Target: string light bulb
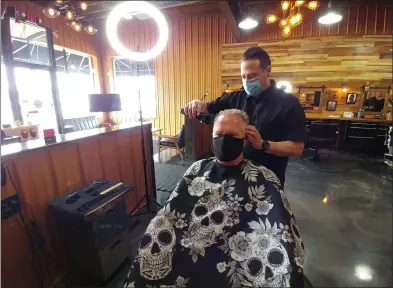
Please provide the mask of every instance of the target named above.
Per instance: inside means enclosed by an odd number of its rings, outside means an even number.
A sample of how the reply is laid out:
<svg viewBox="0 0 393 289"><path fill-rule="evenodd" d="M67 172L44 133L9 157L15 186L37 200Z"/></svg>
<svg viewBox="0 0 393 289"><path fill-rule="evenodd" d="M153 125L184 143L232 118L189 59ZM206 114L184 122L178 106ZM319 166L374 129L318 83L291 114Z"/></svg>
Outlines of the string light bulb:
<svg viewBox="0 0 393 289"><path fill-rule="evenodd" d="M42 10L42 11L45 15L46 16L51 19L53 19L57 18L60 14L60 12L55 9L55 8L51 6L47 6L47 7Z"/></svg>
<svg viewBox="0 0 393 289"><path fill-rule="evenodd" d="M295 6L299 7L299 6L303 5L305 1L295 1Z"/></svg>
<svg viewBox="0 0 393 289"><path fill-rule="evenodd" d="M287 37L291 35L291 27L289 26L285 26L282 31L282 35L285 37Z"/></svg>
<svg viewBox="0 0 393 289"><path fill-rule="evenodd" d="M56 0L55 2L59 4L61 4L65 1L61 0Z"/></svg>
<svg viewBox="0 0 393 289"><path fill-rule="evenodd" d="M68 10L65 15L66 19L69 20L73 20L74 18L74 12L72 10Z"/></svg>
<svg viewBox="0 0 393 289"><path fill-rule="evenodd" d="M268 24L276 22L278 19L276 15L270 14L268 15L267 15L266 19L266 23Z"/></svg>
<svg viewBox="0 0 393 289"><path fill-rule="evenodd" d="M287 19L283 19L279 22L279 26L282 28L283 28L288 25L288 20Z"/></svg>
<svg viewBox="0 0 393 289"><path fill-rule="evenodd" d="M97 29L90 24L84 27L85 32L89 34L90 35L94 35L97 31Z"/></svg>
<svg viewBox="0 0 393 289"><path fill-rule="evenodd" d="M85 2L81 2L80 4L80 8L84 11L86 11L88 7L88 4Z"/></svg>
<svg viewBox="0 0 393 289"><path fill-rule="evenodd" d="M281 7L283 11L286 11L290 6L290 2L288 1L281 1Z"/></svg>
<svg viewBox="0 0 393 289"><path fill-rule="evenodd" d="M73 21L72 21L69 26L74 30L74 31L79 32L82 30L82 26L81 23Z"/></svg>
<svg viewBox="0 0 393 289"><path fill-rule="evenodd" d="M319 1L310 1L309 3L308 1L307 8L309 8L311 10L316 10L318 9L320 5Z"/></svg>

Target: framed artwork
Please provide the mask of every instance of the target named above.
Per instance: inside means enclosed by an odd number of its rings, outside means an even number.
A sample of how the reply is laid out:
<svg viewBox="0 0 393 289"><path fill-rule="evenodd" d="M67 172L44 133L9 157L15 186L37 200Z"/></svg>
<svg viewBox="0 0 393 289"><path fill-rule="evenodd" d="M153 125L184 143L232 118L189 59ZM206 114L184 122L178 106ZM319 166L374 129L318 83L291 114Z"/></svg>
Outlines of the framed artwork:
<svg viewBox="0 0 393 289"><path fill-rule="evenodd" d="M346 104L354 104L356 103L357 95L356 93L348 93L347 95Z"/></svg>
<svg viewBox="0 0 393 289"><path fill-rule="evenodd" d="M337 102L338 101L334 101L330 100L327 103L326 107L326 111L334 111L336 110Z"/></svg>

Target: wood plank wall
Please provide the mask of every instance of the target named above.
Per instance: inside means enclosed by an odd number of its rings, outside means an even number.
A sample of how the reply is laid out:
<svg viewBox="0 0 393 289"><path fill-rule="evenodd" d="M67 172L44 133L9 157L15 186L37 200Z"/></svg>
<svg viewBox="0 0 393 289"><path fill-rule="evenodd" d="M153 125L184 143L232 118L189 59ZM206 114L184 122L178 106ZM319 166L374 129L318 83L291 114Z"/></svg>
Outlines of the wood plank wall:
<svg viewBox="0 0 393 289"><path fill-rule="evenodd" d="M290 39L309 37L318 37L348 35L392 35L392 26L393 10L391 5L359 5L355 3L346 5L342 9L343 19L338 23L330 25L322 25L318 23L318 19L321 13L323 13L327 5L328 1L321 1L321 7L316 11L312 11L308 9L302 9L302 13L304 14L303 23L294 29L292 34L287 38ZM242 31L243 42L262 42L283 39L282 35L277 23L269 24L262 22L256 29L248 31ZM281 16L279 9L280 3L278 0L277 3L264 4L260 9L254 9L254 13L264 15L271 13ZM333 0L333 5L340 5L339 0L335 4Z"/></svg>
<svg viewBox="0 0 393 289"><path fill-rule="evenodd" d="M93 55L97 56L96 48L92 38L96 37L88 34L83 31L81 32L77 32L66 26L66 19L62 15L54 19L50 19L44 15L42 11L42 7L31 2L27 1L6 1L2 1L2 11L9 6L13 6L17 7L20 12L25 12L36 16L42 18L44 26L49 27L54 31L55 31L59 34L59 38L53 37L54 43L56 45Z"/></svg>
<svg viewBox="0 0 393 289"><path fill-rule="evenodd" d="M253 42L238 44L225 44L222 49L221 84L222 90L228 83L233 89L241 87L240 70L240 63L244 50L252 46L260 46L268 52L272 61L272 70L271 77L277 80L288 80L295 87L299 86L322 85L329 87L340 87L343 82L353 86L360 87L368 80L375 84L392 82L392 36L377 35L373 36L364 35L362 36L336 36L314 37L299 39L292 39L284 41Z"/></svg>
<svg viewBox="0 0 393 289"><path fill-rule="evenodd" d="M338 94L336 98L338 102L337 111L357 111L362 105L362 100L360 96L361 88L367 81L371 81L371 86L389 86L392 82L392 37L383 35L364 35L362 36L335 36L313 37L298 39L292 39L284 41L253 42L238 44L229 44L223 45L222 53L221 80L221 88L224 89L228 83L231 89L239 89L242 85L240 77L240 63L244 50L252 46L258 46L264 48L270 55L272 62L272 70L271 77L277 81L286 80L292 84L293 92L297 92L297 86L327 86L326 91L334 91ZM359 93L356 104L352 105L346 105L346 97L348 92ZM343 83L350 89L347 93L343 93L341 89Z"/></svg>
<svg viewBox="0 0 393 289"><path fill-rule="evenodd" d="M155 61L157 118L153 120L153 127L163 128L163 134L177 134L184 123L184 118L180 113L180 108L192 100L202 98L207 89L212 88L207 100L211 100L221 95L220 82L221 48L223 43L233 43L234 39L224 17L217 12L213 16L211 12L205 12L203 16L167 17L169 28L169 39L167 47ZM157 35L156 25L150 21L131 20L119 28L119 35L127 46L133 50L139 45L141 50L149 49L155 42ZM105 53L105 59L103 75L108 86L113 86L112 59L116 54L108 44L104 36L101 41L105 41L107 49Z"/></svg>

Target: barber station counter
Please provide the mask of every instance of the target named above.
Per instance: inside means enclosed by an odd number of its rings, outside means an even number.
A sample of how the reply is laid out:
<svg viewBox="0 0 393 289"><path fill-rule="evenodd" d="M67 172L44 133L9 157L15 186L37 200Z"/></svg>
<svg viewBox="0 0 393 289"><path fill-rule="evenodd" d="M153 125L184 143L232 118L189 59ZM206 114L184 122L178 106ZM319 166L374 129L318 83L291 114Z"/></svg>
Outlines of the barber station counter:
<svg viewBox="0 0 393 289"><path fill-rule="evenodd" d="M55 224L47 209L47 205L49 201L94 180L103 178L109 180L120 181L133 187L135 192L128 194L127 209L129 214L144 195L145 190L142 165L142 155L141 132L139 125L122 125L104 128L95 129L62 135L57 135L57 143L46 145L43 139L33 140L26 143L17 143L1 146L2 161L7 165L22 202L20 207L26 220L31 218L28 202L39 225L46 243L46 248L52 257L46 257L44 261L50 272L51 279L46 271L45 286L53 286L67 271L66 259L56 231ZM1 226L1 252L2 256L1 279L1 287L39 287L39 281L31 265L33 257L30 251L28 237L21 231L15 216L3 220ZM155 195L154 168L151 127L151 123L145 123L143 127L147 165L148 190L150 194ZM16 193L7 171L7 183L1 190L1 199L4 200Z"/></svg>
<svg viewBox="0 0 393 289"><path fill-rule="evenodd" d="M336 149L352 151L353 150L367 152L373 151L374 153L383 155L383 153L386 149L384 145L385 138L390 126L392 126L392 120L382 119L361 118L353 117L355 118L334 117L330 114L324 113L306 113L307 125L308 127L311 122L317 121L333 123L336 123L338 128L338 134L336 144Z"/></svg>

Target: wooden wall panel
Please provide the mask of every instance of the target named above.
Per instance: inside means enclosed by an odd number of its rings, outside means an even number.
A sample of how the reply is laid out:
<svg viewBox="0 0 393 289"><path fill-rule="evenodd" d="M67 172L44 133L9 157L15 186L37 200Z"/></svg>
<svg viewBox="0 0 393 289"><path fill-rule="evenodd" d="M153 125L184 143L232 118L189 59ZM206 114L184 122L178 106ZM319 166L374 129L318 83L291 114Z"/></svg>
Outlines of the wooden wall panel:
<svg viewBox="0 0 393 289"><path fill-rule="evenodd" d="M285 42L277 41L223 45L222 55L221 88L224 89L228 83L232 89L239 89L242 85L240 77L240 62L242 54L247 47L258 45L266 50L272 58L272 72L271 77L276 80L288 80L294 87L301 86L313 86L324 85L328 87L340 87L343 82L350 87L359 88L367 81L371 81L373 85L381 84L388 86L392 81L392 36L365 36L337 36L315 37L287 40Z"/></svg>
<svg viewBox="0 0 393 289"><path fill-rule="evenodd" d="M180 108L193 99L202 98L206 90L210 88L211 92L207 99L211 101L222 94L220 86L221 46L224 42L233 43L234 39L224 17L218 13L214 15L199 16L177 17L168 17L169 33L169 43L160 56L155 59L156 91L156 100L157 118L152 120L154 127L162 128L164 134L177 134L184 123L183 117L180 113ZM131 20L127 22L125 26L119 28L119 34L123 42L131 49L136 49L136 45L148 49L154 45L157 37L157 26L150 21ZM103 74L108 87L114 88L110 85L113 79L112 60L116 54L107 42L105 37L101 34L101 41L105 42L106 51L104 53L104 69ZM124 33L121 29L126 29L129 33Z"/></svg>
<svg viewBox="0 0 393 289"><path fill-rule="evenodd" d="M46 243L46 248L52 258L46 257L44 261L50 273L46 272L45 287L53 286L67 271L66 258L57 234L57 230L52 216L47 209L48 202L57 197L74 190L93 180L103 178L110 180L121 181L134 187L134 192L128 194L127 202L128 214L145 194L145 187L142 167L141 140L141 134L140 127L133 127L87 138L41 148L3 157L2 159L9 169L12 179L16 186L22 202L21 206L23 215L27 221L32 217L27 203L31 204L31 209L40 227ZM1 277L1 287L40 287L40 282L31 266L32 256L29 247L28 237L21 231L15 216L1 221L1 252L2 256ZM147 158L148 190L151 195L154 190L154 170L152 163L152 145L151 124L146 124L144 128L146 154ZM2 200L16 193L7 172L7 185L1 188L1 196Z"/></svg>
<svg viewBox="0 0 393 289"><path fill-rule="evenodd" d="M267 24L263 21L256 29L249 31L242 31L242 38L244 42L260 42L310 37L334 36L345 35L392 35L392 23L393 19L392 10L392 6L388 5L360 5L356 3L345 5L342 10L343 19L339 23L331 25L322 25L318 23L319 16L325 9L328 1L321 1L321 7L316 11L312 11L308 9L302 9L302 13L304 14L303 23L297 27L293 29L293 33L287 38L282 38L281 30L277 23ZM265 3L261 7L253 9L257 16L260 11L264 16L270 13L274 13L280 17L281 15L279 0L277 3Z"/></svg>

